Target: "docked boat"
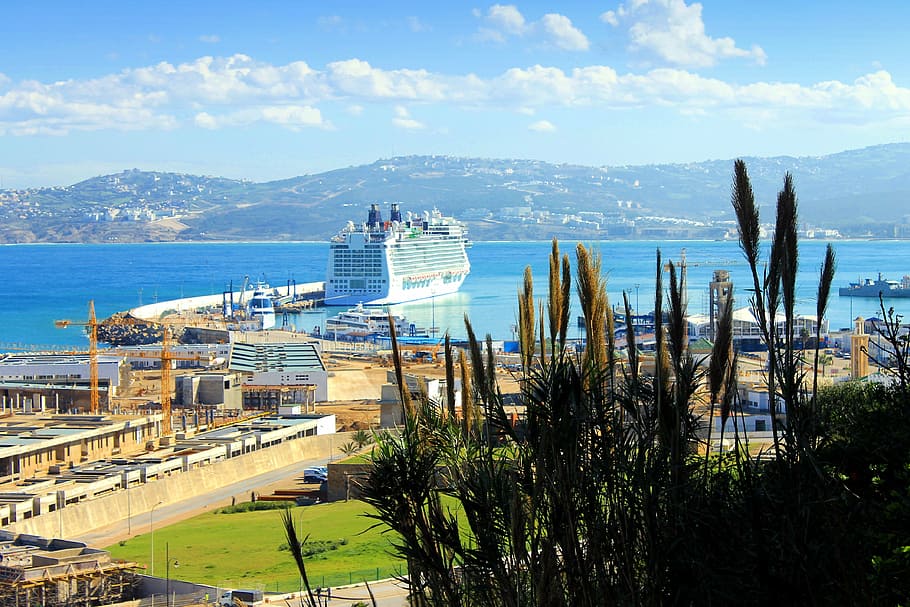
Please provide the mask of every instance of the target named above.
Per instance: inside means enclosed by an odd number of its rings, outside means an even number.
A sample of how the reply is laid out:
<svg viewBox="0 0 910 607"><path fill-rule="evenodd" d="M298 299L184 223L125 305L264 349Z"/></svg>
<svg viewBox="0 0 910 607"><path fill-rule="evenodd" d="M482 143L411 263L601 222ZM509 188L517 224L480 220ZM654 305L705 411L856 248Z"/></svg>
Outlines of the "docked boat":
<svg viewBox="0 0 910 607"><path fill-rule="evenodd" d="M268 286L261 283L257 283L247 306L247 317L261 330L273 329L276 325L276 319L273 301L267 292Z"/></svg>
<svg viewBox="0 0 910 607"><path fill-rule="evenodd" d="M410 213L403 219L398 203L391 203L389 221L382 221L379 204L372 204L366 223L357 226L351 221L331 241L326 275L325 300L326 305L385 305L431 298L456 292L471 270L466 250L470 245L464 224L450 217L443 216L437 209L419 216Z"/></svg>
<svg viewBox="0 0 910 607"><path fill-rule="evenodd" d="M379 309L367 309L361 303L353 308L326 319L325 335L326 339L337 339L355 341L366 340L375 337L388 337L391 331L390 316L387 312ZM418 337L428 337L427 331L410 323L404 316L392 314L391 317L397 336Z"/></svg>
<svg viewBox="0 0 910 607"><path fill-rule="evenodd" d="M910 297L910 276L906 275L899 281L883 279L880 272L877 279L871 279L867 278L861 282L850 283L848 287L841 287L839 290L839 295L849 297L871 297L878 298L880 295L885 298L906 298Z"/></svg>

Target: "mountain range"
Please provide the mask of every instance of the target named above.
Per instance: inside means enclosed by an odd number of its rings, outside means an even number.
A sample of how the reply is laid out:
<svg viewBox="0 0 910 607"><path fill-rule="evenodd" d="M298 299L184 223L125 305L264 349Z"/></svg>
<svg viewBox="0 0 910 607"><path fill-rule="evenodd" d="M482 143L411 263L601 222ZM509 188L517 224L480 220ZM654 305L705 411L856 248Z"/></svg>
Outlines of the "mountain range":
<svg viewBox="0 0 910 607"><path fill-rule="evenodd" d="M0 191L0 242L80 242L206 240L326 240L349 220L364 222L369 203L402 201L402 208L418 212L433 207L466 221L475 240L629 237L639 233L627 227L659 222L728 229L733 218L730 201L733 159L678 164L596 167L525 160L467 158L444 156L407 156L277 181L261 182L130 169L118 174L95 177L70 186ZM910 143L896 143L814 157L745 158L764 222L773 220L773 205L787 171L793 174L799 200L800 219L807 224L838 229L846 236L896 236L894 225L908 224L910 212Z"/></svg>

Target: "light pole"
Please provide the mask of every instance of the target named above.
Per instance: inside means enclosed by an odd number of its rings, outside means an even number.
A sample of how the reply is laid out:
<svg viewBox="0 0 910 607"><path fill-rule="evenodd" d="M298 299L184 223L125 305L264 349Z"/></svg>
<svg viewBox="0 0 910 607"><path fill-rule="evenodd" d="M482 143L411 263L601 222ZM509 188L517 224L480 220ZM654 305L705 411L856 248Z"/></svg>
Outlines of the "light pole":
<svg viewBox="0 0 910 607"><path fill-rule="evenodd" d="M170 607L172 603L171 601L170 582L169 570L172 561L169 557L169 543L166 542L166 607ZM173 562L175 568L179 568L179 561L175 558Z"/></svg>
<svg viewBox="0 0 910 607"><path fill-rule="evenodd" d="M130 485L129 472L128 468L125 473L126 481L126 494L128 510L128 520L127 518L128 526L128 535L131 535L131 506L129 490Z"/></svg>
<svg viewBox="0 0 910 607"><path fill-rule="evenodd" d="M637 283L633 286L635 287L636 297L635 315L640 315L639 306L639 289L640 285L641 284Z"/></svg>
<svg viewBox="0 0 910 607"><path fill-rule="evenodd" d="M152 507L149 514L150 536L151 549L150 568L150 574L154 577L154 556L155 552L154 547L154 537L153 516L155 509L159 506L163 504L163 501L159 501Z"/></svg>

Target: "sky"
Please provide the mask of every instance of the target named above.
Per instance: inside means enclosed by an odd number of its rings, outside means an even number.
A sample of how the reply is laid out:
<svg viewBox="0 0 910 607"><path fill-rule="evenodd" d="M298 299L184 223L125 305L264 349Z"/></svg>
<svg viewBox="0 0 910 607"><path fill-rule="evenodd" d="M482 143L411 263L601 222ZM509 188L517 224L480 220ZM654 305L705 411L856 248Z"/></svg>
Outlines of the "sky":
<svg viewBox="0 0 910 607"><path fill-rule="evenodd" d="M66 185L99 175L135 168L267 181L367 163L395 156L417 154L530 159L597 166L690 162L751 156L811 156L910 139L910 2L888 1L660 0L525 2L494 4L468 2L259 1L36 1L5 3L0 18L0 189Z"/></svg>

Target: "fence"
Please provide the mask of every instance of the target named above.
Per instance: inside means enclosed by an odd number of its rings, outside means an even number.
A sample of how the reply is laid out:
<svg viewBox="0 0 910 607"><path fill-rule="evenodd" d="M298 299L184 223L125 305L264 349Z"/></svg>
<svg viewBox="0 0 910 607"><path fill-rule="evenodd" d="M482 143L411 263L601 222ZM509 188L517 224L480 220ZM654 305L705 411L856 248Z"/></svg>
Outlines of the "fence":
<svg viewBox="0 0 910 607"><path fill-rule="evenodd" d="M324 575L312 575L308 576L311 589L332 587L336 587L401 577L407 574L407 567L403 563L387 567L380 567L350 571ZM295 593L303 590L302 579L277 581L262 588L265 592L286 593Z"/></svg>

